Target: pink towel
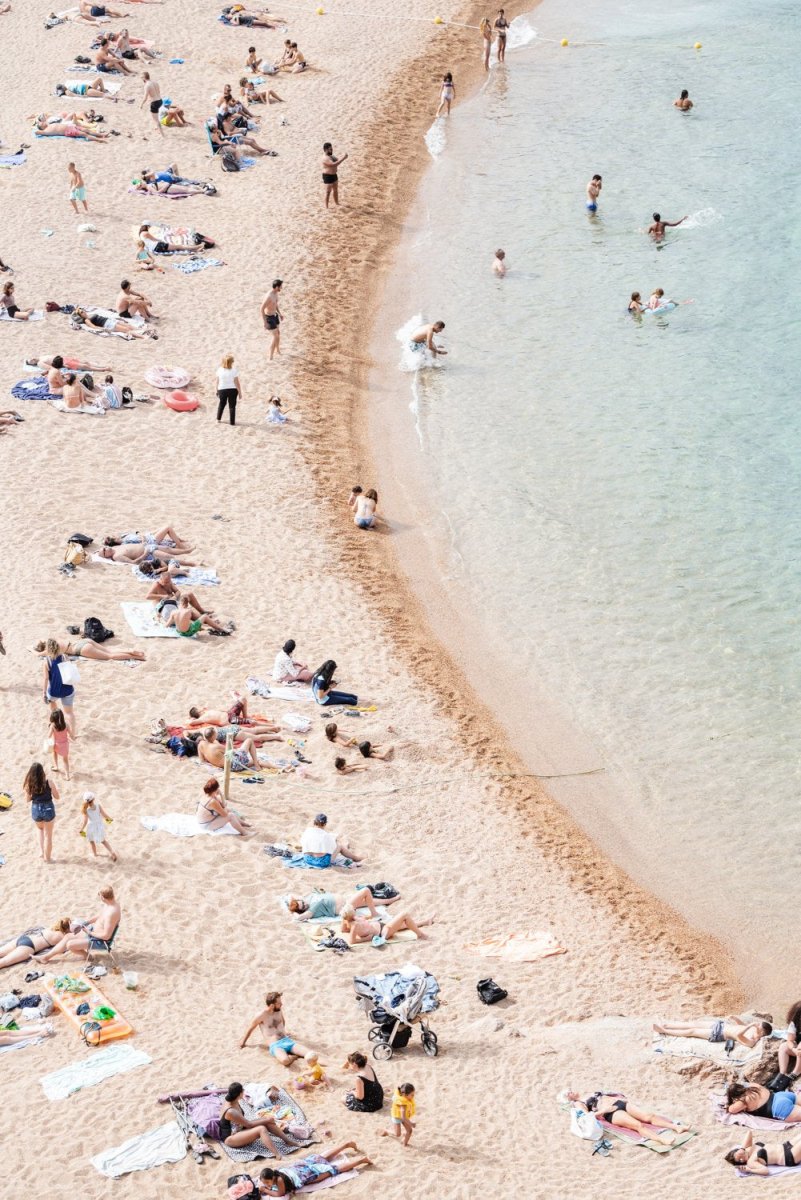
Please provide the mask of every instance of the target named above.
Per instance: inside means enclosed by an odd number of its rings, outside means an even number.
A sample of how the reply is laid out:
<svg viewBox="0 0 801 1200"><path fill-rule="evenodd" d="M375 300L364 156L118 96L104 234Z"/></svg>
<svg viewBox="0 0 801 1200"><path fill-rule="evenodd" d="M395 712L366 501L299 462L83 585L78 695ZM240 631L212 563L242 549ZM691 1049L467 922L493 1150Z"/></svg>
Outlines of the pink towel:
<svg viewBox="0 0 801 1200"><path fill-rule="evenodd" d="M758 1117L746 1112L731 1114L726 1110L724 1093L710 1092L709 1097L715 1118L720 1122L726 1125L738 1125L761 1130L781 1130L799 1127L797 1122L787 1122L765 1117Z"/></svg>

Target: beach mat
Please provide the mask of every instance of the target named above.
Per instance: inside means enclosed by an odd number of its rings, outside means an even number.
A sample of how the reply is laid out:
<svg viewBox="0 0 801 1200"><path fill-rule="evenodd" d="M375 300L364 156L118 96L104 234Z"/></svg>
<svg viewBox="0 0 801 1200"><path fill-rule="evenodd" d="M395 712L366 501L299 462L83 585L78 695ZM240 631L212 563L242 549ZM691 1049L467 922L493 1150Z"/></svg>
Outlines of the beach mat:
<svg viewBox="0 0 801 1200"><path fill-rule="evenodd" d="M146 1170L169 1163L178 1162L187 1155L187 1145L184 1133L175 1120L129 1139L120 1145L101 1152L89 1160L99 1173L110 1178L116 1178L135 1171Z"/></svg>
<svg viewBox="0 0 801 1200"><path fill-rule="evenodd" d="M653 1131L653 1137L646 1137L633 1130L614 1125L599 1117L600 1123L603 1129L628 1144L643 1147L659 1154L668 1153L679 1148L684 1145L697 1135L696 1131L690 1130L685 1133L676 1135L676 1139L672 1144L668 1145L656 1140L656 1135L663 1131L655 1126L646 1126Z"/></svg>
<svg viewBox="0 0 801 1200"><path fill-rule="evenodd" d="M727 1111L725 1101L725 1092L710 1092L709 1097L711 1106L716 1120L725 1125L738 1125L760 1130L775 1131L798 1128L797 1123L790 1123L771 1118L756 1116L747 1112L732 1114Z"/></svg>
<svg viewBox="0 0 801 1200"><path fill-rule="evenodd" d="M654 1053L669 1056L695 1058L712 1062L723 1067L735 1066L741 1067L759 1059L762 1053L762 1045L761 1040L754 1049L736 1044L731 1054L726 1053L725 1043L709 1043L700 1039L664 1036L654 1034L652 1048Z"/></svg>
<svg viewBox="0 0 801 1200"><path fill-rule="evenodd" d="M258 1158L283 1158L295 1153L297 1149L311 1146L315 1140L314 1136L305 1139L281 1138L270 1135L269 1147L260 1139L245 1147L231 1147L222 1142L218 1144L229 1158L236 1162L248 1162ZM278 1098L275 1104L276 1109L292 1109L292 1121L301 1124L307 1124L307 1120L303 1111L295 1100L282 1088L277 1088ZM244 1115L251 1120L257 1119L258 1110L243 1098L240 1103Z"/></svg>
<svg viewBox="0 0 801 1200"><path fill-rule="evenodd" d="M181 634L173 627L167 627L160 622L157 617L155 603L150 601L142 602L121 602L121 607L126 620L135 635L139 637L156 637L179 638Z"/></svg>

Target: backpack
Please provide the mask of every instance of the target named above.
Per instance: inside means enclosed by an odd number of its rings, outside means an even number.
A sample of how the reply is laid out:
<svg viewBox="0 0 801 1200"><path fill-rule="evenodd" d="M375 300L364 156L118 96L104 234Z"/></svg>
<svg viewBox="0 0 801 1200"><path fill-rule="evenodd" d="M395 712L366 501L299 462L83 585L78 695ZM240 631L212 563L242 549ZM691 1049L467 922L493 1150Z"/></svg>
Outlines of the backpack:
<svg viewBox="0 0 801 1200"><path fill-rule="evenodd" d="M68 543L77 543L85 548L92 544L94 540L92 537L79 533L73 533L68 539Z"/></svg>
<svg viewBox="0 0 801 1200"><path fill-rule="evenodd" d="M477 985L478 996L485 1005L492 1005L504 999L508 996L508 992L502 988L492 979L488 977L479 981Z"/></svg>
<svg viewBox="0 0 801 1200"><path fill-rule="evenodd" d="M113 631L107 629L97 617L89 617L85 619L83 629L83 637L98 643L102 643L114 637Z"/></svg>
<svg viewBox="0 0 801 1200"><path fill-rule="evenodd" d="M241 169L239 161L233 151L227 147L222 147L219 153L222 170L228 172L237 172Z"/></svg>
<svg viewBox="0 0 801 1200"><path fill-rule="evenodd" d="M77 542L70 541L67 546L64 557L64 562L69 565L74 567L84 564L87 560L87 555L84 546Z"/></svg>

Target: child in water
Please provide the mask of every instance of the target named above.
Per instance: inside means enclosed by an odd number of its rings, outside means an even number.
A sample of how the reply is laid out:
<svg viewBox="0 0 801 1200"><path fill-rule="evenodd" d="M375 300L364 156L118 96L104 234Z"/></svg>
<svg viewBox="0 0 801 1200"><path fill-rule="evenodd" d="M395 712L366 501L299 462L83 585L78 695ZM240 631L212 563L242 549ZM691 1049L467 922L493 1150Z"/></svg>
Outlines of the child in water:
<svg viewBox="0 0 801 1200"><path fill-rule="evenodd" d="M439 104L435 115L435 119L440 117L443 107L446 109L446 115L450 116L451 105L455 98L455 87L452 74L453 73L449 72L444 75L441 87L440 98Z"/></svg>

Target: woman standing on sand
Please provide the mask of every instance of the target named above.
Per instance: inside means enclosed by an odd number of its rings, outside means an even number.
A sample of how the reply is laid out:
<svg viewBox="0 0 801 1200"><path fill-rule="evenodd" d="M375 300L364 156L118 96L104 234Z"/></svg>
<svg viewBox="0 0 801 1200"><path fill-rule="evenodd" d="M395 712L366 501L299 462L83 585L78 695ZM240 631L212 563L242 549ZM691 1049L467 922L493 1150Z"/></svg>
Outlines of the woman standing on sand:
<svg viewBox="0 0 801 1200"><path fill-rule="evenodd" d="M494 37L494 32L490 21L486 17L482 19L479 27L483 40L483 66L488 73L490 69L490 57L492 44Z"/></svg>
<svg viewBox="0 0 801 1200"><path fill-rule="evenodd" d="M235 418L237 401L242 397L241 386L237 371L234 364L234 355L226 354L222 359L216 373L217 379L217 393L218 399L217 422L221 421L227 405L229 412L229 421L231 426L235 426Z"/></svg>
<svg viewBox="0 0 801 1200"><path fill-rule="evenodd" d="M56 817L56 813L54 801L61 799L57 787L49 781L41 764L34 761L26 776L23 785L24 792L31 806L31 816L39 832L40 855L44 862L48 863L52 862L52 843L53 823Z"/></svg>

